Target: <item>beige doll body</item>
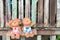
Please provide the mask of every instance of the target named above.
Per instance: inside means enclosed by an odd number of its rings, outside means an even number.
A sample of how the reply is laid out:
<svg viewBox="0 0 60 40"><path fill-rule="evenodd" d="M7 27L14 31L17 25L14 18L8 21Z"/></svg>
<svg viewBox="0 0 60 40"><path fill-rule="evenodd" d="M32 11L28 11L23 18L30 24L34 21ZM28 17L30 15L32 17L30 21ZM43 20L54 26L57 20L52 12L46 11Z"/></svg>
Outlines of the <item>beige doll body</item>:
<svg viewBox="0 0 60 40"><path fill-rule="evenodd" d="M22 22L23 22L23 26L24 25L22 29L24 33L27 38L30 37L32 37L37 34L37 31L36 30L32 30L31 27L36 24L34 22L30 22L32 21L28 18L24 18ZM35 32L34 33L34 31L35 31Z"/></svg>
<svg viewBox="0 0 60 40"><path fill-rule="evenodd" d="M21 38L20 37L21 32L20 34L21 30L21 27L19 26L21 23L21 21L20 20L16 18L17 19L11 20L8 24L8 26L12 28L12 30L10 34L9 34L13 40L14 39L16 38L17 39Z"/></svg>

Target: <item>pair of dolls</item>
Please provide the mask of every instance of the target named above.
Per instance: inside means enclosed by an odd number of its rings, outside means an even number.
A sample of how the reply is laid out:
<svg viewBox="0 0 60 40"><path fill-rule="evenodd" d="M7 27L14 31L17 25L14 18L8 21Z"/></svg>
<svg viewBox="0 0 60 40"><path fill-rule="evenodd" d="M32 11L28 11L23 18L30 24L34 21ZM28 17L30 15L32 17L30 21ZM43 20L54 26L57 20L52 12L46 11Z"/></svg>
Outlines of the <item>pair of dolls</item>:
<svg viewBox="0 0 60 40"><path fill-rule="evenodd" d="M8 26L12 28L12 31L7 35L10 35L13 40L14 38L18 39L21 37L19 36L24 36L28 38L29 37L34 37L32 36L37 35L37 33L36 29L34 29L30 28L34 25L36 24L32 22L31 21L29 18L24 18L22 21L16 18L17 19L11 20L8 24ZM22 26L20 26L21 24ZM24 25L22 25L22 24L23 24Z"/></svg>

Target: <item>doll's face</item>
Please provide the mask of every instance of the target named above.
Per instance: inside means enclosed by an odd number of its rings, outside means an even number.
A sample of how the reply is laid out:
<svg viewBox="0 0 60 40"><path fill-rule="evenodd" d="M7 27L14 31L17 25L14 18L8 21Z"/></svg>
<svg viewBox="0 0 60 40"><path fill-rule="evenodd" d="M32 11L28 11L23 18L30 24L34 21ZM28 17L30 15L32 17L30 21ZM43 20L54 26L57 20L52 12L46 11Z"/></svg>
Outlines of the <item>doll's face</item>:
<svg viewBox="0 0 60 40"><path fill-rule="evenodd" d="M28 18L24 18L23 21L24 26L25 25L29 25L31 22L32 21Z"/></svg>
<svg viewBox="0 0 60 40"><path fill-rule="evenodd" d="M21 21L19 19L15 19L10 21L8 27L10 25L12 27L18 27L19 25L20 23L21 25Z"/></svg>

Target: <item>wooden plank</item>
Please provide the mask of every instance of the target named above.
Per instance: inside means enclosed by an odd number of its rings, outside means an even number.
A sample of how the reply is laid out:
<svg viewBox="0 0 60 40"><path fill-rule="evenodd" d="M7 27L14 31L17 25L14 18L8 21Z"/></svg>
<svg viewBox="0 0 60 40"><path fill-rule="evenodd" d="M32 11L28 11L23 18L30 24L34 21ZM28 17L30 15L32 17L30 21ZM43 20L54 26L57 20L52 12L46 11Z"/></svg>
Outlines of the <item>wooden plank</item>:
<svg viewBox="0 0 60 40"><path fill-rule="evenodd" d="M56 22L55 18L56 14L56 0L50 0L50 25L51 25L55 27L54 24L55 26L55 20ZM50 40L56 40L56 36L50 36ZM51 27L52 26L50 26L50 27Z"/></svg>
<svg viewBox="0 0 60 40"><path fill-rule="evenodd" d="M37 38L37 40L41 40L41 35L38 35Z"/></svg>
<svg viewBox="0 0 60 40"><path fill-rule="evenodd" d="M57 27L60 27L60 0L57 0Z"/></svg>
<svg viewBox="0 0 60 40"><path fill-rule="evenodd" d="M42 23L43 11L43 0L38 0L38 23L39 27L40 27L44 26L42 24L44 23Z"/></svg>
<svg viewBox="0 0 60 40"><path fill-rule="evenodd" d="M57 0L57 27L60 27L60 0ZM60 35L57 35L57 38L55 39L59 40L60 39Z"/></svg>
<svg viewBox="0 0 60 40"><path fill-rule="evenodd" d="M54 35L55 36L50 36L50 40L56 40L56 36Z"/></svg>
<svg viewBox="0 0 60 40"><path fill-rule="evenodd" d="M30 17L30 0L25 0L25 17Z"/></svg>
<svg viewBox="0 0 60 40"><path fill-rule="evenodd" d="M12 0L12 19L17 18L17 0Z"/></svg>
<svg viewBox="0 0 60 40"><path fill-rule="evenodd" d="M48 22L49 18L49 0L44 0L44 27L49 27L49 20ZM42 40L49 40L48 37L49 39L49 34L48 36L44 35L42 36Z"/></svg>
<svg viewBox="0 0 60 40"><path fill-rule="evenodd" d="M43 11L43 0L38 0L38 27L42 27L43 25L42 24L44 23L42 23ZM41 36L40 34L40 40L41 40ZM39 40L39 38L37 38L38 40ZM37 35L37 37L38 37L38 36Z"/></svg>
<svg viewBox="0 0 60 40"><path fill-rule="evenodd" d="M56 0L50 0L50 25L54 26L55 28L54 24L55 26L55 22L56 10Z"/></svg>
<svg viewBox="0 0 60 40"><path fill-rule="evenodd" d="M24 14L24 8L23 1L25 0L19 0L19 19L23 19L24 15L23 12Z"/></svg>
<svg viewBox="0 0 60 40"><path fill-rule="evenodd" d="M3 27L4 25L4 16L3 11L4 13L3 6L3 0L0 0L0 13L1 25L0 27Z"/></svg>
<svg viewBox="0 0 60 40"><path fill-rule="evenodd" d="M23 4L24 0L19 0L19 19L23 19L24 17L24 4L23 6L24 2ZM20 40L25 40L25 37L21 37Z"/></svg>
<svg viewBox="0 0 60 40"><path fill-rule="evenodd" d="M60 30L39 30L38 33L38 35L53 35L51 36L56 35L60 35ZM0 36L3 35L1 36L6 36L7 31L0 31Z"/></svg>
<svg viewBox="0 0 60 40"><path fill-rule="evenodd" d="M32 14L31 12L32 16L31 19L32 17L32 22L35 22L36 24L36 17L37 11L36 13L37 9L36 10L37 6L36 5L38 0L32 0Z"/></svg>
<svg viewBox="0 0 60 40"><path fill-rule="evenodd" d="M11 19L11 0L8 0L8 19L7 17L8 20L6 21L10 21Z"/></svg>
<svg viewBox="0 0 60 40"><path fill-rule="evenodd" d="M48 22L49 18L49 0L44 0L44 27L49 27L49 20Z"/></svg>

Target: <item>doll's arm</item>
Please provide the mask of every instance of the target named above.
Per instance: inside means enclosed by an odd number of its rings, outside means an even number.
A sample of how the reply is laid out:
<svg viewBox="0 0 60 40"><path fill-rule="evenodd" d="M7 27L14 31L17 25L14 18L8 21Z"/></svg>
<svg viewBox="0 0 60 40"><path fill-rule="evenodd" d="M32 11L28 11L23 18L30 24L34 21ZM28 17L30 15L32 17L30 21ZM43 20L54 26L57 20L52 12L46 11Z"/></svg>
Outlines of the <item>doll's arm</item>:
<svg viewBox="0 0 60 40"><path fill-rule="evenodd" d="M31 27L35 25L37 23L33 22L30 24Z"/></svg>

